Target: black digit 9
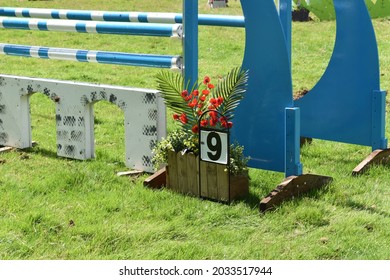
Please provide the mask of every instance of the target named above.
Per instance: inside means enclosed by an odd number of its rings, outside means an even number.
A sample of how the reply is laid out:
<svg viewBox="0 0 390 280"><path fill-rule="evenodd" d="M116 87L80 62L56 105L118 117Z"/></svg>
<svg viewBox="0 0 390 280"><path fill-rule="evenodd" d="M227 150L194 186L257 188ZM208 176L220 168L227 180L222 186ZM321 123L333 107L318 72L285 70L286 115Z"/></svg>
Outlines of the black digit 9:
<svg viewBox="0 0 390 280"><path fill-rule="evenodd" d="M214 161L216 161L220 159L222 150L222 142L219 134L215 132L210 132L207 137L207 146L210 151L210 152L207 153L209 158Z"/></svg>

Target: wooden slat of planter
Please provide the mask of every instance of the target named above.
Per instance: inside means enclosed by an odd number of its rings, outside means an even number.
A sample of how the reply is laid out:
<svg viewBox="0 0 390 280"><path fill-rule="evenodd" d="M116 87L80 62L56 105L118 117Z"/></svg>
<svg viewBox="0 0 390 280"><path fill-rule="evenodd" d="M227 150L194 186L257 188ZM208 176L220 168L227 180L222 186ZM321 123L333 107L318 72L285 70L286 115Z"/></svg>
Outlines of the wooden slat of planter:
<svg viewBox="0 0 390 280"><path fill-rule="evenodd" d="M217 166L216 164L208 163L207 163L207 174L202 174L202 176L207 176L207 178L208 194L207 196L208 198L218 200L218 191Z"/></svg>
<svg viewBox="0 0 390 280"><path fill-rule="evenodd" d="M178 179L178 183L176 191L183 194L187 194L188 192L188 184L190 173L187 169L187 156L186 154L182 155L179 151L176 156L177 156L177 161Z"/></svg>
<svg viewBox="0 0 390 280"><path fill-rule="evenodd" d="M188 194L192 195L199 196L199 173L198 168L199 170L198 161L198 157L197 157L193 154L188 154L187 157L187 174L188 178L187 183L187 188Z"/></svg>
<svg viewBox="0 0 390 280"><path fill-rule="evenodd" d="M218 183L217 190L217 196L218 200L225 202L230 202L229 191L229 173L226 169L226 165L218 165L220 164L216 165L217 171L217 179Z"/></svg>
<svg viewBox="0 0 390 280"><path fill-rule="evenodd" d="M204 197L208 197L208 192L207 175L206 177L207 171L207 163L203 161L201 161L200 164L200 169L199 171L201 175L200 178L200 196Z"/></svg>
<svg viewBox="0 0 390 280"><path fill-rule="evenodd" d="M170 189L177 191L178 189L178 178L177 169L178 171L177 162L177 157L175 152L171 151L169 151L168 154L168 161L169 165L167 167L167 172L169 179L169 185L167 181L167 188Z"/></svg>
<svg viewBox="0 0 390 280"><path fill-rule="evenodd" d="M240 175L238 176L231 176L230 179L230 199L233 200L246 197L248 195L249 191L249 176Z"/></svg>

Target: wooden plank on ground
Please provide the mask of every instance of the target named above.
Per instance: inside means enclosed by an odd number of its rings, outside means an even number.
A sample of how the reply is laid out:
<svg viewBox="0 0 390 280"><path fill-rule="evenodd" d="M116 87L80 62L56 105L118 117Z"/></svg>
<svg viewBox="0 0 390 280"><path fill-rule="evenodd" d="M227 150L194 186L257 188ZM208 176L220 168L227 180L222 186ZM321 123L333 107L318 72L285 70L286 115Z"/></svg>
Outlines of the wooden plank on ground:
<svg viewBox="0 0 390 280"><path fill-rule="evenodd" d="M352 175L356 176L364 173L369 170L370 167L374 165L381 165L379 164L389 165L390 163L390 149L387 149L383 150L379 149L374 151L356 167L354 169L352 172Z"/></svg>
<svg viewBox="0 0 390 280"><path fill-rule="evenodd" d="M292 176L288 177L262 200L261 201L259 206L261 212L264 212L275 207L276 206L289 199L301 196L303 194L311 190L318 189L326 185L332 181L332 177L310 174L305 174L298 176Z"/></svg>
<svg viewBox="0 0 390 280"><path fill-rule="evenodd" d="M147 187L155 189L159 189L166 185L166 168L164 167L146 179L144 181L144 186Z"/></svg>
<svg viewBox="0 0 390 280"><path fill-rule="evenodd" d="M14 149L13 147L0 147L0 153L3 153L8 152Z"/></svg>
<svg viewBox="0 0 390 280"><path fill-rule="evenodd" d="M132 170L128 171L118 172L117 175L118 177L127 176L134 176L139 175L143 173L143 171L135 170Z"/></svg>
<svg viewBox="0 0 390 280"><path fill-rule="evenodd" d="M0 153L3 153L11 151L16 149L18 148L7 146L0 146ZM39 144L35 141L32 141L32 147L34 147L38 145Z"/></svg>

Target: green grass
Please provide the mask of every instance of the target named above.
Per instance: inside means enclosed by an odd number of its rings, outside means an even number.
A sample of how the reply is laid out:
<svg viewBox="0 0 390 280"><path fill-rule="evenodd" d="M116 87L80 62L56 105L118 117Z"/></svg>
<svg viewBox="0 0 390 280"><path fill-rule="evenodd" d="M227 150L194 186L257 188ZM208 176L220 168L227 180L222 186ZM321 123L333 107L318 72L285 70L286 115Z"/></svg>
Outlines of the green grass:
<svg viewBox="0 0 390 280"><path fill-rule="evenodd" d="M370 148L317 140L302 149L301 156L305 172L333 176L334 182L322 189L283 204L274 211L260 216L257 203L283 179L283 174L251 169L250 195L246 200L227 205L186 197L166 190L154 191L143 187L144 175L137 178L116 177L116 173L124 170L123 115L117 107L104 102L95 105L96 160L80 161L58 158L56 152L54 104L42 94L34 94L31 98L31 113L34 139L39 145L30 149L1 154L0 173L0 259L390 259L390 173L388 167L374 167L368 174L356 178L351 176L351 170L370 152ZM99 65L1 56L0 73L142 87L155 88L155 69ZM174 54L181 53L180 42L172 40L137 37L120 38L116 36L0 30L1 42L63 47ZM325 69L333 48L335 22L293 23L293 70L294 90L313 87ZM243 30L224 28L200 27L200 73L218 77L241 62L245 36ZM96 10L181 11L181 1L171 0L150 1L98 0L13 1L3 0L2 6L73 8ZM374 20L379 46L383 89L390 89L390 20ZM239 2L231 1L230 9L210 10L201 0L199 12L241 14Z"/></svg>

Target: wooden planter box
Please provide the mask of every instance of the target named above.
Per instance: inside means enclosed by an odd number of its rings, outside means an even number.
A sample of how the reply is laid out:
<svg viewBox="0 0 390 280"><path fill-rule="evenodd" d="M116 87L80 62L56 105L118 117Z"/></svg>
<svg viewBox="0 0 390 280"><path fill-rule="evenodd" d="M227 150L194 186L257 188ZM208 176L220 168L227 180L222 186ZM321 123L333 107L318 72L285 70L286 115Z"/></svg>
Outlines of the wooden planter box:
<svg viewBox="0 0 390 280"><path fill-rule="evenodd" d="M249 192L249 181L248 176L230 176L224 165L201 161L200 164L201 178L199 181L199 157L189 153L176 153L172 151L168 153L168 163L166 177L166 188L167 188L179 193L205 198L222 202L230 202L245 197Z"/></svg>

